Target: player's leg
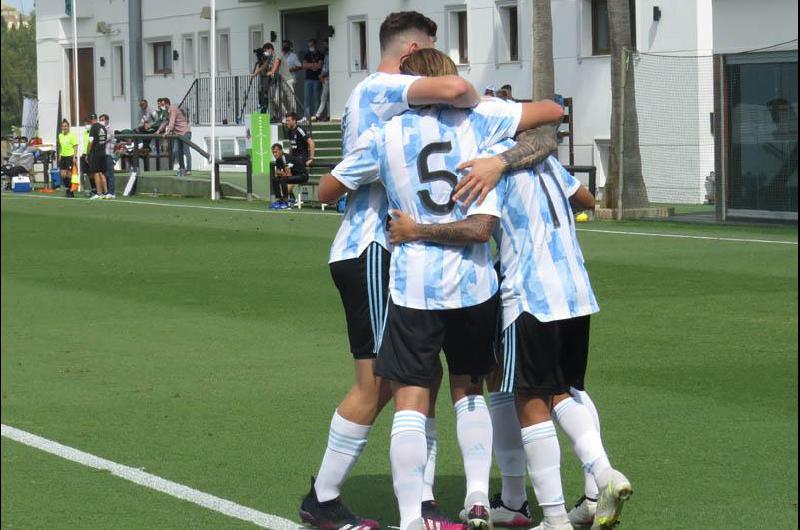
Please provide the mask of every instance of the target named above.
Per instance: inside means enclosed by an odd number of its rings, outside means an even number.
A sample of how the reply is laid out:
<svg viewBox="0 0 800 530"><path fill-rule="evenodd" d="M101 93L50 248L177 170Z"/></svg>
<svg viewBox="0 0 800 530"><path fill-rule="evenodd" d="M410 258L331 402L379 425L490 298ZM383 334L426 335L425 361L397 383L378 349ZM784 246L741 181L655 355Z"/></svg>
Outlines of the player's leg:
<svg viewBox="0 0 800 530"><path fill-rule="evenodd" d="M571 528L564 501L560 470L560 448L551 414L552 396L565 392L568 387L564 382L559 370L559 341L558 328L551 323L542 323L529 313L522 313L504 332L506 359L505 365L515 367L505 376L503 389L515 393L522 440L529 474L537 500L544 514L544 519L537 530L565 530Z"/></svg>
<svg viewBox="0 0 800 530"><path fill-rule="evenodd" d="M319 527L340 527L349 524L359 527L378 527L376 522L355 517L343 504L340 498L341 487L363 451L373 422L391 396L388 387L374 372L376 339L381 329L386 301L381 292L388 293L388 254L380 245L372 244L359 258L332 263L330 267L333 280L340 293L344 307L351 352L354 358L355 382L335 411L330 424L328 443L315 482L301 504L300 514L304 522Z"/></svg>
<svg viewBox="0 0 800 530"><path fill-rule="evenodd" d="M458 443L462 452L466 480L465 519L472 528L487 528L491 526L489 491L489 480L493 442L491 417L483 395L483 380L495 366L494 344L495 340L498 298L495 296L480 304L465 308L447 311L447 333L443 347L450 373L451 395L456 413Z"/></svg>
<svg viewBox="0 0 800 530"><path fill-rule="evenodd" d="M429 456L426 435L426 416L430 402L430 389L433 385L439 364L438 356L441 349L445 330L443 311L429 311L396 306L390 302L387 317L380 344L380 353L376 361L376 374L392 382L396 411L393 422L390 449L390 459L392 467L393 485L401 517L400 526L402 530L422 524L422 500L424 484L424 470ZM450 528L450 522L436 522L435 527L445 529Z"/></svg>
<svg viewBox="0 0 800 530"><path fill-rule="evenodd" d="M435 521L448 521L447 517L436 501L433 489L435 478L436 461L438 452L438 435L436 427L436 402L442 379L442 367L439 361L433 377L430 390L428 411L426 421L427 459L423 475L422 514L423 518Z"/></svg>
<svg viewBox="0 0 800 530"><path fill-rule="evenodd" d="M510 527L529 527L531 523L525 482L527 474L525 453L521 436L521 428L517 414L514 395L502 388L505 373L512 370L513 354L505 355L505 342L500 343L498 361L499 367L487 378L487 389L489 393L489 406L494 436L493 446L495 459L501 472L502 482L501 492L492 499L492 518L495 525ZM505 367L505 358L509 358L509 367Z"/></svg>
<svg viewBox="0 0 800 530"><path fill-rule="evenodd" d="M624 502L629 498L632 492L630 481L621 473L611 466L593 415L585 405L574 399L567 393L554 400L553 414L559 425L573 444L573 449L586 470L592 474L600 491L593 528L610 528L618 522ZM584 389L584 378L588 356L589 332L589 317L585 316L557 322L561 345L560 352L560 368L566 382L570 387L580 390Z"/></svg>
<svg viewBox="0 0 800 530"><path fill-rule="evenodd" d="M596 482L590 470L584 469L584 493L574 506L569 512L569 518L574 527L583 527L590 526L593 522L600 493ZM586 406L592 416L596 429L601 432L599 416L596 408L588 393L584 390L579 390L574 388L570 388L570 394L574 400Z"/></svg>

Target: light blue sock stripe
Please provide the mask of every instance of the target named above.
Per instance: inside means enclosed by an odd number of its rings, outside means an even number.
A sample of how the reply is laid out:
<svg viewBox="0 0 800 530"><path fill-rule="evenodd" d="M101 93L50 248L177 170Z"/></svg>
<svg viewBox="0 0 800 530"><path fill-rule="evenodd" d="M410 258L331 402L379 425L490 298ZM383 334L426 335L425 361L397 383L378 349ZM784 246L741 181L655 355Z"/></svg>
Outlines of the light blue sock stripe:
<svg viewBox="0 0 800 530"><path fill-rule="evenodd" d="M548 421L522 430L522 438L523 444L525 444L538 440L554 437L556 437L556 430L552 421Z"/></svg>
<svg viewBox="0 0 800 530"><path fill-rule="evenodd" d="M558 420L564 412L578 404L575 400L571 398L567 398L554 407L553 411L556 418Z"/></svg>
<svg viewBox="0 0 800 530"><path fill-rule="evenodd" d="M332 431L329 431L328 448L337 452L354 456L360 455L368 441L365 439L354 439Z"/></svg>
<svg viewBox="0 0 800 530"><path fill-rule="evenodd" d="M463 414L474 410L483 409L488 409L483 396L470 396L463 399L455 405L455 411L457 417Z"/></svg>

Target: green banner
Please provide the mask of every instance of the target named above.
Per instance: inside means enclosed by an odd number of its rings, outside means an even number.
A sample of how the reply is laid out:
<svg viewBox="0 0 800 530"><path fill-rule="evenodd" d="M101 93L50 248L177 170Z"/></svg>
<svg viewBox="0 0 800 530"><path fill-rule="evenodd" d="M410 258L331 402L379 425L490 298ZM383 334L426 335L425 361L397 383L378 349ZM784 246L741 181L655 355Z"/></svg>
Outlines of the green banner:
<svg viewBox="0 0 800 530"><path fill-rule="evenodd" d="M270 119L269 114L253 113L251 116L251 130L252 148L251 155L252 171L254 175L269 175L270 163L272 159L271 150L270 125Z"/></svg>

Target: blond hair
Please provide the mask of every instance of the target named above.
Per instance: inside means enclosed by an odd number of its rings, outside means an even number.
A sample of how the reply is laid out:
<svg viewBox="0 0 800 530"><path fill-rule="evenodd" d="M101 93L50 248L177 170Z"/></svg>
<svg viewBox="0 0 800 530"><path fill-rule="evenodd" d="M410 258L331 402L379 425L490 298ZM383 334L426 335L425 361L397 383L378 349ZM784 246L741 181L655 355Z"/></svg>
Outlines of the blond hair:
<svg viewBox="0 0 800 530"><path fill-rule="evenodd" d="M411 75L416 75L428 77L434 77L450 75L458 75L457 67L450 56L434 48L422 48L415 51L409 55L401 62L400 69L401 73Z"/></svg>

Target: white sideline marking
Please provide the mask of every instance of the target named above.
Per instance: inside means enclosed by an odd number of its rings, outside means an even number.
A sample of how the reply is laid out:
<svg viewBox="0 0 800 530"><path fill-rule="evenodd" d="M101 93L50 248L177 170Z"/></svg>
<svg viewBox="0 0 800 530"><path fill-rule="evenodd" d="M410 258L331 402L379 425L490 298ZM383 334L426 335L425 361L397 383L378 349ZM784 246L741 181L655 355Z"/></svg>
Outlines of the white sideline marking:
<svg viewBox="0 0 800 530"><path fill-rule="evenodd" d="M99 202L103 204L115 203L116 204L143 205L167 207L229 211L237 212L260 213L286 215L287 211L277 211L266 209L234 208L219 206L208 206L166 203L132 199L100 200L93 200L86 198L70 198L59 196L33 195L11 195L4 193L1 199L59 199L73 201L84 201ZM577 231L607 234L686 239L752 243L788 245L798 246L798 241L791 241L756 239L681 234L669 233L656 233L632 231L594 229L588 228L577 228ZM333 216L323 212L296 210L291 210L287 213L310 215Z"/></svg>
<svg viewBox="0 0 800 530"><path fill-rule="evenodd" d="M243 521L249 522L261 527L276 530L297 530L302 528L298 523L273 515L267 514L168 480L135 468L130 467L78 450L7 425L2 424L2 436L57 456L95 469L108 471L119 477L146 487Z"/></svg>

